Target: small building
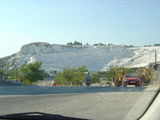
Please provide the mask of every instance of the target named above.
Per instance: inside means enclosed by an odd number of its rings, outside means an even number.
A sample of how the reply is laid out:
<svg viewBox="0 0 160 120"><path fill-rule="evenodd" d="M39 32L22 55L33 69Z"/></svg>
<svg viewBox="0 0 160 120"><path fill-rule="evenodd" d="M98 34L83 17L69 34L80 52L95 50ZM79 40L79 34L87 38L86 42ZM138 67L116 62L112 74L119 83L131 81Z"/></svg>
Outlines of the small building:
<svg viewBox="0 0 160 120"><path fill-rule="evenodd" d="M156 62L157 63L154 62L149 64L149 68L153 70L157 70L160 71L160 61Z"/></svg>
<svg viewBox="0 0 160 120"><path fill-rule="evenodd" d="M48 76L53 76L53 77L57 75L57 73L61 71L60 69L50 68L49 68L45 71L50 75Z"/></svg>

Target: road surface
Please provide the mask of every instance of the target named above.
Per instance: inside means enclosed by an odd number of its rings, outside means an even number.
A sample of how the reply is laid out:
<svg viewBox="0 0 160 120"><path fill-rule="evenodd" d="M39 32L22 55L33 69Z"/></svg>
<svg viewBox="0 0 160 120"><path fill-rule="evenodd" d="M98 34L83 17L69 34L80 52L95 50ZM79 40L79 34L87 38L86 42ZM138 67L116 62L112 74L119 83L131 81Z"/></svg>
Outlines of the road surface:
<svg viewBox="0 0 160 120"><path fill-rule="evenodd" d="M151 98L155 94L155 90L150 89L145 90L144 88L132 88L126 87L128 88L116 87L54 87L34 86L0 86L0 114L20 113L23 112L43 112L48 113L66 115L64 116L83 118L98 120L122 120L124 119L129 120L129 119L133 120L137 117L143 112Z"/></svg>

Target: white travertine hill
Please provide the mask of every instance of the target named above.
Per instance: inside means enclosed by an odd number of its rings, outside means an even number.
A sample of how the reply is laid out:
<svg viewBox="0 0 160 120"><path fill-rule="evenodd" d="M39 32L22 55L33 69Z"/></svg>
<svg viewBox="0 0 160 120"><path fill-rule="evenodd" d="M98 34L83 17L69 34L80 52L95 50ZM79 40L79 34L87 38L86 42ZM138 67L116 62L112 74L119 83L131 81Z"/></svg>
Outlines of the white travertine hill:
<svg viewBox="0 0 160 120"><path fill-rule="evenodd" d="M14 69L25 63L31 63L35 61L39 61L42 62L42 68L48 71L61 70L65 68L70 67L87 66L87 68L91 71L97 71L104 70L108 69L109 66L119 66L134 67L138 67L145 66L152 62L154 62L154 58L155 50L157 51L157 54L160 54L160 47L127 47L115 45L111 46L91 46L83 45L85 46L77 45L66 45L52 44L41 42L36 42L38 43L33 43L22 46L22 47L19 52L16 53L10 56L3 58L0 59L0 60L4 59L6 63L6 67L10 69ZM158 56L158 61L160 60Z"/></svg>

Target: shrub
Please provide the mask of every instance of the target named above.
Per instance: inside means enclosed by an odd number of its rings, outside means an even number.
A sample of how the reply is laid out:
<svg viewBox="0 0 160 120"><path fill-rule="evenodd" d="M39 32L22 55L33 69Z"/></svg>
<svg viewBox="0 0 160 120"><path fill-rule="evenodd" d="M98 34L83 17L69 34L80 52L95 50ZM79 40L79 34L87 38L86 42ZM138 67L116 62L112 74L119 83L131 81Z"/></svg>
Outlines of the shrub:
<svg viewBox="0 0 160 120"><path fill-rule="evenodd" d="M30 85L35 82L39 80L42 80L45 75L46 75L45 71L41 69L41 62L34 62L36 63L25 64L21 66L19 71L20 73L20 77L23 83L26 84Z"/></svg>
<svg viewBox="0 0 160 120"><path fill-rule="evenodd" d="M82 66L78 68L69 68L65 69L61 72L59 72L56 76L54 80L54 82L60 85L82 85L85 79L85 72L88 71L86 67L84 66Z"/></svg>

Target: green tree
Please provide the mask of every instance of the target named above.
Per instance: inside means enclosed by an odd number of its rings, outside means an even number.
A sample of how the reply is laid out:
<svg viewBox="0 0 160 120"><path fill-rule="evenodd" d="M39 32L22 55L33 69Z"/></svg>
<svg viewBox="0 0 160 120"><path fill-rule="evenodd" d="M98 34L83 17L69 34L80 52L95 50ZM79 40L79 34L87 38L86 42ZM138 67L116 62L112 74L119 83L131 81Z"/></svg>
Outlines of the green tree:
<svg viewBox="0 0 160 120"><path fill-rule="evenodd" d="M116 74L116 68L114 67L110 67L110 70L107 70L106 73L107 80L110 81L114 78L115 78Z"/></svg>
<svg viewBox="0 0 160 120"><path fill-rule="evenodd" d="M20 77L24 84L26 84L30 85L35 82L39 80L42 80L45 75L45 71L41 69L41 62L34 62L36 63L25 64L21 66L19 71L20 73Z"/></svg>
<svg viewBox="0 0 160 120"><path fill-rule="evenodd" d="M135 72L133 69L124 67L117 67L111 66L109 70L106 71L106 76L108 81L111 81L113 78L118 79L120 77L124 76L126 74Z"/></svg>
<svg viewBox="0 0 160 120"><path fill-rule="evenodd" d="M8 75L7 70L5 69L0 68L0 79L6 79Z"/></svg>
<svg viewBox="0 0 160 120"><path fill-rule="evenodd" d="M57 74L54 80L54 82L60 85L82 85L85 79L85 73L87 69L86 67L82 66L78 68L69 68L65 69Z"/></svg>
<svg viewBox="0 0 160 120"><path fill-rule="evenodd" d="M1 68L0 70L0 79L2 79L3 74L3 70Z"/></svg>
<svg viewBox="0 0 160 120"><path fill-rule="evenodd" d="M88 70L86 66L80 66L78 69L78 71L83 72L88 72Z"/></svg>
<svg viewBox="0 0 160 120"><path fill-rule="evenodd" d="M18 72L19 74L18 70L6 70L7 78L12 80L16 80L20 77L19 76Z"/></svg>
<svg viewBox="0 0 160 120"><path fill-rule="evenodd" d="M70 42L66 44L68 45L82 45L82 43L77 41L72 42L74 43Z"/></svg>
<svg viewBox="0 0 160 120"><path fill-rule="evenodd" d="M100 74L98 73L91 73L92 84L93 83L100 83Z"/></svg>

